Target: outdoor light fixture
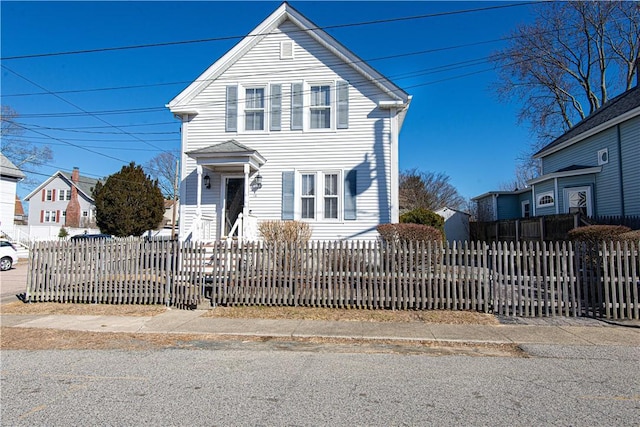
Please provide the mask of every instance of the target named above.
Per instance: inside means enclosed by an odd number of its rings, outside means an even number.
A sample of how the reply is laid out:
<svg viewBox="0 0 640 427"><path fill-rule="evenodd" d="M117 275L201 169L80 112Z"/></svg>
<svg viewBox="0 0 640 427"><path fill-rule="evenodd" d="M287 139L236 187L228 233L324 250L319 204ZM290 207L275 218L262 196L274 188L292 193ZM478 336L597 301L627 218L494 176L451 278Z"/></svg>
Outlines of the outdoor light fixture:
<svg viewBox="0 0 640 427"><path fill-rule="evenodd" d="M205 174L203 181L204 179L204 186L208 189L212 188L211 187L210 178L208 174L206 176Z"/></svg>
<svg viewBox="0 0 640 427"><path fill-rule="evenodd" d="M262 188L262 177L258 172L258 174L255 178L255 184L258 189Z"/></svg>

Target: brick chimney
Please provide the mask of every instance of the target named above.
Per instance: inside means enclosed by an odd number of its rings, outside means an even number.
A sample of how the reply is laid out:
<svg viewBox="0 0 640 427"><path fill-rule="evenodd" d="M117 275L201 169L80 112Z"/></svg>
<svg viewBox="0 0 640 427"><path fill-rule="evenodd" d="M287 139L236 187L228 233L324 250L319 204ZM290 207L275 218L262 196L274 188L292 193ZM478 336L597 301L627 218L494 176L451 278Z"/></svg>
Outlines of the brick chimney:
<svg viewBox="0 0 640 427"><path fill-rule="evenodd" d="M69 227L80 228L81 209L78 198L77 186L79 182L79 169L75 166L72 173L71 179L74 185L71 186L71 198L67 206L66 211L66 215L65 226Z"/></svg>

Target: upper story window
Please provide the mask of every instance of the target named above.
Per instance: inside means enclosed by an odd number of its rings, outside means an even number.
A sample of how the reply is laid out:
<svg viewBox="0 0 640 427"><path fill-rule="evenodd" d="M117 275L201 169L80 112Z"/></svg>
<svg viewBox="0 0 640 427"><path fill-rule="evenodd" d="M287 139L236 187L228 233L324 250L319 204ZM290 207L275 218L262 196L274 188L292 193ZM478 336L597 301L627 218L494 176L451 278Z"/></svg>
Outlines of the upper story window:
<svg viewBox="0 0 640 427"><path fill-rule="evenodd" d="M53 194L52 196L53 191L51 190L46 190L46 201L52 201L53 199Z"/></svg>
<svg viewBox="0 0 640 427"><path fill-rule="evenodd" d="M537 196L537 207L549 207L554 206L555 202L553 192L544 192L546 193L542 193Z"/></svg>
<svg viewBox="0 0 640 427"><path fill-rule="evenodd" d="M62 190L59 190L58 200L61 201L67 201L71 200L71 191L70 189L66 190L64 189L60 189Z"/></svg>
<svg viewBox="0 0 640 427"><path fill-rule="evenodd" d="M244 111L245 117L245 130L264 130L265 106L265 88L247 88L245 92L245 107Z"/></svg>
<svg viewBox="0 0 640 427"><path fill-rule="evenodd" d="M331 129L331 86L327 85L310 86L310 129Z"/></svg>

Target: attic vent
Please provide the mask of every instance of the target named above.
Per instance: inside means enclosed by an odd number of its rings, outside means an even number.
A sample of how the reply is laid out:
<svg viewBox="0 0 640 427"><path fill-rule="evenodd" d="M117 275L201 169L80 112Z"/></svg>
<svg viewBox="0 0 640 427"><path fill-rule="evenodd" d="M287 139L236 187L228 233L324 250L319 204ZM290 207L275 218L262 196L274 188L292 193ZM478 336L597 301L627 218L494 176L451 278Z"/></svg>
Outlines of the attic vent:
<svg viewBox="0 0 640 427"><path fill-rule="evenodd" d="M607 164L609 160L608 153L608 149L604 148L606 149L599 150L598 153L598 165L602 165Z"/></svg>
<svg viewBox="0 0 640 427"><path fill-rule="evenodd" d="M291 41L282 41L280 47L280 58L283 59L293 59L294 55L293 50L293 42Z"/></svg>

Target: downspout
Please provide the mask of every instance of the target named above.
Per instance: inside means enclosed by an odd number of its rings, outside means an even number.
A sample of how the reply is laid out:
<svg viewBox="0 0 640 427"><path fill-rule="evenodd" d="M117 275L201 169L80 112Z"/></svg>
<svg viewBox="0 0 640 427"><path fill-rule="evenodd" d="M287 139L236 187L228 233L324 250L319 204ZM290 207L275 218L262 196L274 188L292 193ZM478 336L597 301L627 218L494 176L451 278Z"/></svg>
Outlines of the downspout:
<svg viewBox="0 0 640 427"><path fill-rule="evenodd" d="M554 193L555 211L556 215L560 213L559 210L559 197L558 184L558 180L556 176L554 179ZM565 203L567 202L565 201L564 201Z"/></svg>
<svg viewBox="0 0 640 427"><path fill-rule="evenodd" d="M620 124L616 125L617 133L618 160L618 164L619 168L618 167L619 183L620 194L621 212L621 216L625 218L625 203L624 199L623 176L623 172L622 167L623 169L622 158L622 148L621 133ZM638 77L640 80L640 72L638 72Z"/></svg>

